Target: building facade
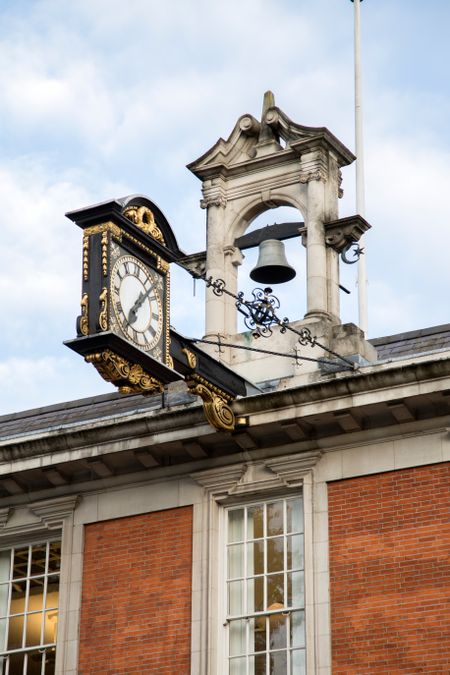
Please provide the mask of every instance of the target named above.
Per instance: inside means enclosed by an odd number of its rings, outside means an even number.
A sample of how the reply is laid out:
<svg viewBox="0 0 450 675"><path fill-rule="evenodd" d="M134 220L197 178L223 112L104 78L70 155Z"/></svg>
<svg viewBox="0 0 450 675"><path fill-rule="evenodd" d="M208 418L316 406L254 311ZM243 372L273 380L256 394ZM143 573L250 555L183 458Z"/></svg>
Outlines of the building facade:
<svg viewBox="0 0 450 675"><path fill-rule="evenodd" d="M378 673L450 673L450 519L450 325L366 341L359 329L339 323L338 254L367 227L357 219L338 220L339 168L352 160L351 154L327 130L295 126L267 96L261 122L244 115L227 141L221 141L190 167L202 180L209 227L208 251L185 262L200 267L235 291L236 242L252 218L271 204L297 203L306 218L301 234L308 251L308 311L295 330L306 328L321 339L307 346L318 360L299 368L297 362L257 353L241 358L226 344L251 340L251 333L237 335L229 297L207 296L206 335L221 344L208 346L209 353L260 387L233 402L234 429L215 429L206 421L200 401L181 381L152 396L112 394L0 417L0 629L3 674L73 675L151 673L165 675L362 675ZM298 349L298 339L276 330L267 344L279 349ZM340 363L323 359L332 349Z"/></svg>

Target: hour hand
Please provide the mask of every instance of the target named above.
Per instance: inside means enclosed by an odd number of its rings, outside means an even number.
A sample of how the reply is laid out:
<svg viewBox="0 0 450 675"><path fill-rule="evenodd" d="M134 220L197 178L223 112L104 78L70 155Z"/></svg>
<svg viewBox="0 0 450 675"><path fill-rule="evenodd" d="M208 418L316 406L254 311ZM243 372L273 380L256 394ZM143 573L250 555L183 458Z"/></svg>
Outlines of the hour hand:
<svg viewBox="0 0 450 675"><path fill-rule="evenodd" d="M139 309L143 302L145 298L144 294L141 291L137 299L131 308L128 314L128 324L132 324L136 321L137 317L137 310Z"/></svg>

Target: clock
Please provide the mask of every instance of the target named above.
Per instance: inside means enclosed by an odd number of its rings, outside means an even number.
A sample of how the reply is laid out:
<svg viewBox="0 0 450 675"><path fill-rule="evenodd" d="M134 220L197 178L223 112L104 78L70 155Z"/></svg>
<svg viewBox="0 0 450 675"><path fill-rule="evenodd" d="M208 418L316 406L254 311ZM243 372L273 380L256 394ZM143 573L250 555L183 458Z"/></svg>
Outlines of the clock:
<svg viewBox="0 0 450 675"><path fill-rule="evenodd" d="M180 379L180 374L174 371L170 348L170 262L177 260L184 255L178 248L170 226L155 204L143 196L134 196L100 204L67 214L83 229L81 314L77 318L77 338L67 344L94 365L103 378L113 383L123 392L149 393L162 391L165 384Z"/></svg>
<svg viewBox="0 0 450 675"><path fill-rule="evenodd" d="M163 328L163 320L164 284L162 276L135 257L130 255L123 255L119 253L113 265L110 277L110 293L112 309L112 325L116 320L119 331L125 338L144 351L150 351L155 349L161 340Z"/></svg>

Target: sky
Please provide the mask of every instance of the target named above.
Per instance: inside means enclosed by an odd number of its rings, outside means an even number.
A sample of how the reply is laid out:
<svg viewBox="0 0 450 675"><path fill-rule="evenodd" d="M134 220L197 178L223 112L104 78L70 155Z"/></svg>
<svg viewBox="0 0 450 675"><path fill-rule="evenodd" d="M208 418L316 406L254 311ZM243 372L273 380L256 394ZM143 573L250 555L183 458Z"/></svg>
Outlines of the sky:
<svg viewBox="0 0 450 675"><path fill-rule="evenodd" d="M146 195L164 211L184 252L191 253L205 248L205 212L199 208L201 182L185 168L222 137L227 138L240 114L260 116L263 92L272 89L278 106L299 124L328 127L347 147L354 151L353 44L353 4L348 0L144 0L13 0L0 0L0 229L3 249L0 276L0 415L113 391L83 359L65 347L63 341L74 337L81 290L81 231L63 215L68 211L137 192ZM449 322L450 228L449 218L450 180L449 2L445 0L366 0L361 4L362 26L363 99L367 220L373 225L365 240L368 273L369 337L386 335ZM200 337L203 333L203 292L201 281L195 287L184 273L173 270L171 324L185 335ZM343 299L342 321L358 323L355 266L342 266L342 283L353 292ZM294 320L304 315L305 270L299 269L295 289L283 302L282 313ZM355 214L354 166L343 169L341 217ZM291 241L286 251L300 269L305 264L299 240ZM252 227L287 220L284 212L264 214ZM240 273L243 288L252 260L249 255ZM292 221L300 217L291 209Z"/></svg>

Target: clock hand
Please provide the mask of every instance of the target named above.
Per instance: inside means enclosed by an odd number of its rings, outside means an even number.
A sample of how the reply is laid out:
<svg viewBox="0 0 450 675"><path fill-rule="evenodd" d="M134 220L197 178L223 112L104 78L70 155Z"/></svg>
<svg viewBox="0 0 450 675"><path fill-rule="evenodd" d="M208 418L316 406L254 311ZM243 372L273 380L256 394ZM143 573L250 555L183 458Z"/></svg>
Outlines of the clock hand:
<svg viewBox="0 0 450 675"><path fill-rule="evenodd" d="M145 300L153 290L151 286L145 293L140 292L138 297L133 305L130 310L128 316L128 322L131 324L135 322L137 318L137 310L141 307Z"/></svg>

